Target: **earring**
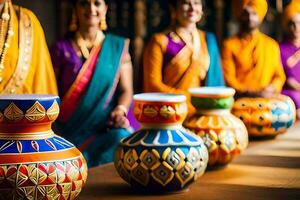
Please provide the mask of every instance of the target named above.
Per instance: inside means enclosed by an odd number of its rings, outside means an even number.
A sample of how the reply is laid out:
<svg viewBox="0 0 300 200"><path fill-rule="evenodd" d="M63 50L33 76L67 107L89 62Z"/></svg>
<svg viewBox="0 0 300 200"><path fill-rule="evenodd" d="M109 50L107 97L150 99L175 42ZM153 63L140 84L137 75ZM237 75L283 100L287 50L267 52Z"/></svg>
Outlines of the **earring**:
<svg viewBox="0 0 300 200"><path fill-rule="evenodd" d="M101 17L100 24L100 29L104 31L107 30L107 26L106 19L104 16L102 19Z"/></svg>
<svg viewBox="0 0 300 200"><path fill-rule="evenodd" d="M78 29L78 24L77 26L78 22L77 17L75 11L76 10L73 10L72 15L72 16L69 26L69 31L74 32Z"/></svg>

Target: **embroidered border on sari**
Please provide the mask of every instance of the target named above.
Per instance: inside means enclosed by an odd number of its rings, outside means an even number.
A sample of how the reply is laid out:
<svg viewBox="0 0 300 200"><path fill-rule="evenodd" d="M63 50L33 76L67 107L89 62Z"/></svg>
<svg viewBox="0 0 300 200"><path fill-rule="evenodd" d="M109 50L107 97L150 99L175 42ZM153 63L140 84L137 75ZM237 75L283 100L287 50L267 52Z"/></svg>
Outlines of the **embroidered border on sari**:
<svg viewBox="0 0 300 200"><path fill-rule="evenodd" d="M17 66L15 71L9 80L2 93L3 94L18 93L18 90L22 88L21 86L23 85L27 77L32 57L33 47L33 29L31 20L29 16L24 13L22 8L19 9L20 14L19 35L20 40L19 44L20 46ZM13 8L11 8L11 13L15 14Z"/></svg>
<svg viewBox="0 0 300 200"><path fill-rule="evenodd" d="M99 54L102 45L98 45L92 49L90 56L85 62L82 67L76 79L61 101L61 111L59 117L60 121L62 122L66 122L72 115L75 111L86 88L92 76L97 63ZM73 102L72 104L69 102Z"/></svg>

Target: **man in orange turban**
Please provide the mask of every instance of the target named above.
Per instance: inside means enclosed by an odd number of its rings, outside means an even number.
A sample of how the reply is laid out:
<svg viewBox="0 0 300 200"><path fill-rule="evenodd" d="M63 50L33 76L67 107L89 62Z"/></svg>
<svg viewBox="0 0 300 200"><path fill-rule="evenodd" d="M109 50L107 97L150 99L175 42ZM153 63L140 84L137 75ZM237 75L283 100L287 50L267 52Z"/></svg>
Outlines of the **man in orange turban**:
<svg viewBox="0 0 300 200"><path fill-rule="evenodd" d="M233 8L234 14L239 23L239 33L224 41L222 52L222 61L225 79L228 85L236 89L239 95L251 95L268 96L276 92L279 93L281 90L285 80L284 72L281 64L278 44L272 39L259 31L259 27L263 20L267 12L268 5L266 0L233 0Z"/></svg>

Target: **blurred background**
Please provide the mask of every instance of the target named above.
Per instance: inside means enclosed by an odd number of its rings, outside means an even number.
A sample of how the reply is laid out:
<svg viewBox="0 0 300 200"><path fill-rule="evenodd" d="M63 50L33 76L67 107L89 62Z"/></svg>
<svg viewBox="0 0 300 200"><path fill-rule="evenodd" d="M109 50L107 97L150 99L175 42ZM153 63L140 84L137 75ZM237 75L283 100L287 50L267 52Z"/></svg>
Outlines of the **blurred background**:
<svg viewBox="0 0 300 200"><path fill-rule="evenodd" d="M170 20L168 15L169 10L166 0L106 0L109 10L107 15L108 31L131 39L131 45L130 50L134 67L134 75L135 79L139 79L141 57L144 45L152 34L162 30L168 26ZM70 1L68 0L13 0L13 3L31 9L38 17L44 29L49 47L58 39L64 35L68 30L68 25L72 11ZM233 34L237 31L237 26L232 14L231 7L231 0L205 0L204 12L205 16L199 25L199 27L216 34L219 44L225 38ZM277 40L281 40L283 32L281 28L281 15L284 7L290 0L269 0L269 6L268 13L261 28L262 31ZM139 90L139 85L135 85L136 90ZM134 81L138 83L140 81Z"/></svg>

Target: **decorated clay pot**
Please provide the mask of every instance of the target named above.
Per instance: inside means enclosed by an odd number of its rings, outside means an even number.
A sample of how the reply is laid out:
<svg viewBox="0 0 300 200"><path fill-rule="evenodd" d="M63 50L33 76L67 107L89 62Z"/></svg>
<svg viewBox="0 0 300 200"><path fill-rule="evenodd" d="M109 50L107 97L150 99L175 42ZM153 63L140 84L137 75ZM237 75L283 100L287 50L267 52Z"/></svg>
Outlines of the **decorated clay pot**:
<svg viewBox="0 0 300 200"><path fill-rule="evenodd" d="M59 99L57 96L39 95L9 95L7 96L0 96L0 199L10 200L11 199L34 199L38 200L51 199L67 200L76 198L80 192L86 181L87 175L87 165L82 155L74 145L62 138L54 134L51 128L51 124L57 117L59 113Z"/></svg>
<svg viewBox="0 0 300 200"><path fill-rule="evenodd" d="M182 123L187 115L186 97L182 95L155 93L146 93L134 95L134 113L135 117L141 124L142 128L127 138L121 141L117 150L115 160L115 166L120 176L134 187L148 191L163 192L171 192L183 190L191 183L204 173L207 165L208 157L208 153L203 141L199 137L182 127Z"/></svg>
<svg viewBox="0 0 300 200"><path fill-rule="evenodd" d="M188 91L191 93L191 99L192 103L197 110L195 114L190 117L184 122L184 126L203 138L209 152L209 165L223 165L229 163L232 159L238 155L247 147L248 141L248 137L246 128L242 121L230 113L230 110L233 105L234 101L233 97L235 90L231 88L217 87L202 87L200 88L192 88Z"/></svg>
<svg viewBox="0 0 300 200"><path fill-rule="evenodd" d="M277 95L271 98L263 98L259 97L253 98L241 98L236 101L232 110L233 114L240 118L245 124L248 130L249 136L255 137L258 136L274 136L280 133L284 132L294 123L296 114L294 102L287 96L281 95Z"/></svg>

